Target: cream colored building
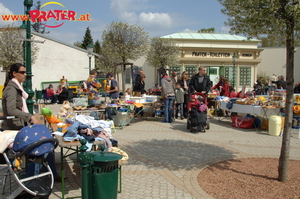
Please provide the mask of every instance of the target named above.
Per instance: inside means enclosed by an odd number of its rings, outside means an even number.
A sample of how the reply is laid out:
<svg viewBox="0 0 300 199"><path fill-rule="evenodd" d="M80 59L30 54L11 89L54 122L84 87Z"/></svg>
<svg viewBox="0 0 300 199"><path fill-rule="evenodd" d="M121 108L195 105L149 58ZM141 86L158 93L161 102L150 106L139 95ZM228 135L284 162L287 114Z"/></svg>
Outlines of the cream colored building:
<svg viewBox="0 0 300 199"><path fill-rule="evenodd" d="M205 66L214 86L217 82L220 75L225 76L231 83L232 86L234 81L236 90L240 90L245 83L247 87L252 87L253 83L254 83L257 71L257 65L261 62L260 53L264 50L257 47L260 41L255 39L247 40L247 38L239 36L226 34L206 33L177 33L161 37L164 38L169 38L175 41L181 49L181 54L179 64L176 66L170 66L170 71L176 69L181 72L184 71L188 71L190 75L197 73L198 66ZM236 62L233 64L233 55L236 54Z"/></svg>

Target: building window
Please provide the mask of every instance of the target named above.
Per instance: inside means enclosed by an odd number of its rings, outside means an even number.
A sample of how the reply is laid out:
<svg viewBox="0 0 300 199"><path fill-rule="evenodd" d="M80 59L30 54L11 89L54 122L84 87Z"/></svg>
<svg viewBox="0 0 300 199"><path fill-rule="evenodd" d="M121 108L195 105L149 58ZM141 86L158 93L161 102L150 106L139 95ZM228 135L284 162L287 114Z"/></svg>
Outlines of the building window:
<svg viewBox="0 0 300 199"><path fill-rule="evenodd" d="M190 77L191 77L195 74L197 73L197 66L195 65L186 65L185 67L185 71L187 71L189 76Z"/></svg>
<svg viewBox="0 0 300 199"><path fill-rule="evenodd" d="M241 86L246 85L247 87L251 87L251 67L240 67L239 76L240 77L239 80L239 85Z"/></svg>
<svg viewBox="0 0 300 199"><path fill-rule="evenodd" d="M232 84L233 76L233 67L227 66L225 67L224 68L224 76L230 83L230 85L234 85Z"/></svg>
<svg viewBox="0 0 300 199"><path fill-rule="evenodd" d="M169 75L173 73L174 70L175 72L175 70L179 73L177 74L181 74L181 66L179 65L175 65L177 66L173 66L169 67Z"/></svg>
<svg viewBox="0 0 300 199"><path fill-rule="evenodd" d="M218 75L218 69L217 68L205 67L209 70L206 72L210 75Z"/></svg>

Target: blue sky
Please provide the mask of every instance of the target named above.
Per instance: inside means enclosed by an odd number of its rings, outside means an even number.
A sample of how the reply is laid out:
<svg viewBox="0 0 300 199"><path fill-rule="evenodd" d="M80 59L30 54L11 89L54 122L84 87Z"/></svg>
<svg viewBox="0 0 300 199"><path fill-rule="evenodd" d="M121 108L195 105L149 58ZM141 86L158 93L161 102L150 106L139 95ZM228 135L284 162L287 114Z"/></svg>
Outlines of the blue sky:
<svg viewBox="0 0 300 199"><path fill-rule="evenodd" d="M102 31L113 21L119 21L126 22L130 24L136 24L144 29L151 37L158 36L162 36L178 32L191 31L196 31L200 29L214 27L217 32L228 32L229 28L223 25L227 18L220 10L222 7L217 0L56 0L55 2L62 4L64 8L59 5L55 4L46 5L43 9L44 11L55 10L70 10L74 11L79 15L89 13L91 21L66 21L60 28L46 28L50 32L49 36L69 43L77 41L82 41L86 28L90 27L94 43L97 39L101 41ZM0 15L7 14L24 14L23 0L0 0ZM53 26L58 25L64 21L55 21L52 19L45 24ZM13 22L3 22L1 17L0 27ZM41 0L42 4L54 1L46 0ZM14 22L15 26L20 26L21 22ZM34 0L34 4L38 1Z"/></svg>

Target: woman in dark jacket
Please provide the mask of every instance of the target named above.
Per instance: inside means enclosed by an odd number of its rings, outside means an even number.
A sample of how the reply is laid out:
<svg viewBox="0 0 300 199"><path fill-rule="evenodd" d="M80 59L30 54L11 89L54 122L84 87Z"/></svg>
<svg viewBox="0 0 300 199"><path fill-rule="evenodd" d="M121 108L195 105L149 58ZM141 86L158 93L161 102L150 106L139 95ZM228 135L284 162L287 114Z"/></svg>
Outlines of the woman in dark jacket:
<svg viewBox="0 0 300 199"><path fill-rule="evenodd" d="M4 116L14 116L17 117L11 120L3 120L3 130L19 130L29 123L36 124L40 123L33 115L29 113L26 102L28 95L23 89L21 84L25 81L26 77L26 70L25 66L19 63L14 63L16 64L11 65L7 74L6 80L4 84L2 104Z"/></svg>
<svg viewBox="0 0 300 199"><path fill-rule="evenodd" d="M183 71L181 76L179 80L178 78L178 83L180 83L182 88L183 88L185 92L184 97L183 109L184 113L184 117L187 118L188 116L188 114L187 105L190 100L189 88L190 80L190 79L187 72L185 71Z"/></svg>
<svg viewBox="0 0 300 199"><path fill-rule="evenodd" d="M143 74L141 74L140 77L139 81L135 83L133 91L136 92L141 92L141 94L145 94L146 93L145 86L145 80L146 76Z"/></svg>
<svg viewBox="0 0 300 199"><path fill-rule="evenodd" d="M144 74L140 74L140 78L138 82L135 83L133 91L136 92L141 92L141 94L145 94L146 93L145 86L145 80L146 76ZM137 114L135 115L140 114L143 118L143 107L139 107L141 108L136 108L135 113Z"/></svg>
<svg viewBox="0 0 300 199"><path fill-rule="evenodd" d="M58 94L57 99L58 97L59 104L62 104L63 102L68 100L68 93L69 93L67 88L63 85L62 85L61 89L63 90Z"/></svg>

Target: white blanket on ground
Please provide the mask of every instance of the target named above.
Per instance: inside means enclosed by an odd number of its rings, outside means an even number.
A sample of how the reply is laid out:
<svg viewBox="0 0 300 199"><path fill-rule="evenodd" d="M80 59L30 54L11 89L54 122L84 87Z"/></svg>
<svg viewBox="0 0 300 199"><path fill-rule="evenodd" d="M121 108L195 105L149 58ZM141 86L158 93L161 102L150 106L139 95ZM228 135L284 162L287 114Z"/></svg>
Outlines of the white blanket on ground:
<svg viewBox="0 0 300 199"><path fill-rule="evenodd" d="M8 130L1 132L0 130L0 153L3 153L8 146L12 143L14 142L15 137L19 131L12 131Z"/></svg>

